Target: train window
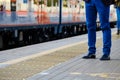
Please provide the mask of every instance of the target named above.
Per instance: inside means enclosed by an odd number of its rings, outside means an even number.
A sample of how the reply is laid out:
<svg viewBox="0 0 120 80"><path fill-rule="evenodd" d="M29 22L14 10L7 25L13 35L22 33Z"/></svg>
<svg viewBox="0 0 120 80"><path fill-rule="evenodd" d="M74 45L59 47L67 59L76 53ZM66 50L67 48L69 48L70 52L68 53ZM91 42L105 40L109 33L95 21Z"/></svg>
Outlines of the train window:
<svg viewBox="0 0 120 80"><path fill-rule="evenodd" d="M11 11L16 11L16 2L11 2Z"/></svg>

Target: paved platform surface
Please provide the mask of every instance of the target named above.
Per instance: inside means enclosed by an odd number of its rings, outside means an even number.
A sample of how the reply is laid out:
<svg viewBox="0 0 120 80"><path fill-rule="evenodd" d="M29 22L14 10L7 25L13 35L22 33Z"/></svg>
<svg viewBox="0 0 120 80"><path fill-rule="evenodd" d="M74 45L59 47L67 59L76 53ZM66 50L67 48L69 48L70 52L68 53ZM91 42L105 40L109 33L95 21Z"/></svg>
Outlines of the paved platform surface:
<svg viewBox="0 0 120 80"><path fill-rule="evenodd" d="M40 44L29 46L13 49L10 50L0 51L0 80L90 80L88 79L97 80L120 80L119 74L120 72L119 67L120 67L119 63L120 55L119 56L120 49L119 44L120 46L120 35L116 35L116 29L112 29L112 37L113 43L111 56L111 60L106 62L102 62L98 59L101 57L102 53L102 35L101 31L99 32L97 32L97 59L93 60L84 60L80 58L87 53L87 34L69 38L64 39Z"/></svg>
<svg viewBox="0 0 120 80"><path fill-rule="evenodd" d="M37 74L33 76L28 78L27 80L120 80L120 53L119 55L120 51L120 39L118 39L114 41L113 44L111 55L111 60L109 61L101 61L99 60L102 54L100 53L102 53L101 48L103 47L98 48L97 51L97 59L87 59L87 60L80 58L82 57L81 55L67 61L61 64L56 65L56 66L44 71Z"/></svg>

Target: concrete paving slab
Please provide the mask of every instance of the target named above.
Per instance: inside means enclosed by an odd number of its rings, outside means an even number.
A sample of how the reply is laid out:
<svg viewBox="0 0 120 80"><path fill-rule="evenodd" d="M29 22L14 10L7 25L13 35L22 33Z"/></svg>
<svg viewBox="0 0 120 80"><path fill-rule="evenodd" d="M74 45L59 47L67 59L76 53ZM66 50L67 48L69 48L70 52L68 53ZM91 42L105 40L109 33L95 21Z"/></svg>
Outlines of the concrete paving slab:
<svg viewBox="0 0 120 80"><path fill-rule="evenodd" d="M120 54L117 52L120 52L119 45L120 47L120 39L113 41L113 45L111 55L111 60L109 61L100 61L99 58L100 58L102 54L97 54L97 59L88 59L86 60L81 58L81 54L78 58L78 55L77 57L66 62L62 64L58 65L57 65L54 67L48 70L45 70L45 71L28 78L27 80L120 80ZM99 53L99 51L102 47L97 50Z"/></svg>

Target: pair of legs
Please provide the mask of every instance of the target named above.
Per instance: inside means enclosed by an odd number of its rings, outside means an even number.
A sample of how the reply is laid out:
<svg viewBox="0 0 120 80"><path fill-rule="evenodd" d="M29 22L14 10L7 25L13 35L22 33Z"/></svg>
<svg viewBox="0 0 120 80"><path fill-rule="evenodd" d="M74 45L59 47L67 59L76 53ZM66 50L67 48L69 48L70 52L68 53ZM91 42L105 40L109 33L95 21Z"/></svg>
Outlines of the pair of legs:
<svg viewBox="0 0 120 80"><path fill-rule="evenodd" d="M96 0L98 1L94 0L92 0L84 5L86 5L86 21L88 32L88 47L89 45L88 51L88 55L91 55L96 53L96 27L97 27L96 23L97 17L97 13L98 13L101 26L100 27L102 31L103 35L103 55L108 57L110 55L111 43L111 31L109 21L109 16L110 6L105 6L102 2L101 0Z"/></svg>
<svg viewBox="0 0 120 80"><path fill-rule="evenodd" d="M117 18L117 33L119 36L120 32L120 7L118 7L116 8Z"/></svg>

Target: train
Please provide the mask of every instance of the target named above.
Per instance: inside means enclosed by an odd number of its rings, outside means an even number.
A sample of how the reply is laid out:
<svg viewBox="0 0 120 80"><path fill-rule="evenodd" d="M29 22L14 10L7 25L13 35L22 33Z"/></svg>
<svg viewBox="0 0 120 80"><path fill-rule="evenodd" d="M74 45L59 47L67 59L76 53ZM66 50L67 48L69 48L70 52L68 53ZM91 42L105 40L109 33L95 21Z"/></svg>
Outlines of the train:
<svg viewBox="0 0 120 80"><path fill-rule="evenodd" d="M87 33L86 23L85 12L85 3L81 0L36 0L0 0L0 50L8 49L18 47L34 44L52 40L69 37L83 34ZM116 24L116 11L113 4L112 6L111 4L110 13L110 24L111 28L114 28ZM97 18L97 19L97 29L95 30L100 30L99 25L100 27L99 18Z"/></svg>

